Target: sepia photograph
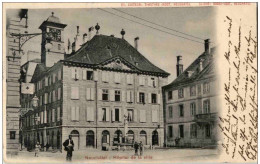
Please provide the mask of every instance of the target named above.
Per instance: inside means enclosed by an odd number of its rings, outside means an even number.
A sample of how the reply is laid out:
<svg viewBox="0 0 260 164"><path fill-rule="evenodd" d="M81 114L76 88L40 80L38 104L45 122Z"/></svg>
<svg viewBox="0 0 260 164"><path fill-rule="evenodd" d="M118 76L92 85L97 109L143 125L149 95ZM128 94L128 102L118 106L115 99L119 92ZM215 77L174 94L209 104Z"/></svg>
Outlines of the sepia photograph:
<svg viewBox="0 0 260 164"><path fill-rule="evenodd" d="M190 3L25 3L3 3L3 10L3 157L5 163L77 163L149 163L238 162L257 162L257 140L258 136L257 105L257 3Z"/></svg>

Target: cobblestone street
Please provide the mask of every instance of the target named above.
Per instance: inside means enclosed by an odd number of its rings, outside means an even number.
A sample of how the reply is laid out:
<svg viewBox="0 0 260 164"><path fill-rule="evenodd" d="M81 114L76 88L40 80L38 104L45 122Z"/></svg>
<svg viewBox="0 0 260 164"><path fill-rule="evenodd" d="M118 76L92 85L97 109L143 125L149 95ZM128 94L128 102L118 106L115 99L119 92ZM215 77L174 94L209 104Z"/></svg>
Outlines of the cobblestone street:
<svg viewBox="0 0 260 164"><path fill-rule="evenodd" d="M149 150L145 150L142 157L134 156L134 150L121 151L123 150L117 151L103 151L95 149L89 149L87 150L79 150L73 152L73 157L72 161L75 162L87 163L91 162L95 163L95 161L100 161L113 162L117 161L119 163L125 161L144 162L152 161L153 162L157 161L172 162L180 162L187 161L187 162L196 160L196 162L201 161L210 161L214 159L218 158L218 153L217 149L163 149ZM57 152L55 153L49 152L41 152L38 157L34 157L34 152L21 151L15 159L24 159L28 162L41 162L43 163L47 161L52 161L65 162L66 155L65 151L64 153Z"/></svg>

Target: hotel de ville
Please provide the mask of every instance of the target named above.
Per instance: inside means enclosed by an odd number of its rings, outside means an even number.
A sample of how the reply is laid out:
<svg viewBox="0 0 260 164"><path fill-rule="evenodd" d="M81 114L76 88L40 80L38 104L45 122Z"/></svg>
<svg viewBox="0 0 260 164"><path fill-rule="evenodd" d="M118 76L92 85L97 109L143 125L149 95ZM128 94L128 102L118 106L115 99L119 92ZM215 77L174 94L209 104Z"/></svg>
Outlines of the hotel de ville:
<svg viewBox="0 0 260 164"><path fill-rule="evenodd" d="M20 139L23 147L33 147L38 140L45 149L58 149L62 150L62 143L71 135L75 143L74 150L89 148L91 147L98 148L105 146L110 148L117 143L132 143L135 141L142 141L144 145L163 146L164 142L164 122L163 111L162 86L166 85L169 74L151 63L138 50L138 36L134 40L134 46L131 45L123 38L128 32L123 30L119 33L123 36L117 39L114 35L103 35L99 34L102 29L102 25L97 25L85 32L81 32L79 27L75 27L75 38L70 41L64 41L63 29L67 27L53 13L38 27L42 30L41 59L38 63L30 62L26 64L34 63L35 70L30 80L25 81L35 84L34 95L22 95L21 102L23 108L33 108L26 113L22 115L21 120ZM33 106L31 102L35 97L38 101L37 106ZM127 142L125 137L127 134Z"/></svg>

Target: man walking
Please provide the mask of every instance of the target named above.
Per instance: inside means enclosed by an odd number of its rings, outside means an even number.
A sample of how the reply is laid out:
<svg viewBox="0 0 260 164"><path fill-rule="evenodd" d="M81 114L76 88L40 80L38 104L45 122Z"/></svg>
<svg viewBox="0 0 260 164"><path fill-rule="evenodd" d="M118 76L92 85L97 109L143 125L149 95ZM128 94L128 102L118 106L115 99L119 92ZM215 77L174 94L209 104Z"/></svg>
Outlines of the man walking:
<svg viewBox="0 0 260 164"><path fill-rule="evenodd" d="M67 161L71 161L72 159L72 151L74 151L74 143L71 136L68 137L70 138L66 140L63 144L64 148L65 146L64 150L68 152L67 153L66 159Z"/></svg>
<svg viewBox="0 0 260 164"><path fill-rule="evenodd" d="M144 148L141 140L139 145L140 151L140 156L144 155L143 154L143 150Z"/></svg>
<svg viewBox="0 0 260 164"><path fill-rule="evenodd" d="M139 146L137 142L135 142L134 147L135 151L135 155L138 155L138 150Z"/></svg>

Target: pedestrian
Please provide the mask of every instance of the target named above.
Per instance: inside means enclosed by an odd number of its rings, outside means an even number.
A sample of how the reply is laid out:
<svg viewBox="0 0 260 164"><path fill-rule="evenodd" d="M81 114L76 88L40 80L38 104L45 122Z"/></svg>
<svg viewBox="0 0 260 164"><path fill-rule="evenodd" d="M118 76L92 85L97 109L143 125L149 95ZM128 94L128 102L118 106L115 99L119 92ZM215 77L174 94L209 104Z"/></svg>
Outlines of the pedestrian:
<svg viewBox="0 0 260 164"><path fill-rule="evenodd" d="M67 161L71 161L72 159L72 153L74 150L74 143L71 136L69 136L69 140L68 138L63 144L64 148L64 150L68 152L67 153L66 159Z"/></svg>
<svg viewBox="0 0 260 164"><path fill-rule="evenodd" d="M35 146L35 157L38 157L41 146L38 141Z"/></svg>
<svg viewBox="0 0 260 164"><path fill-rule="evenodd" d="M138 155L138 150L139 146L137 142L134 143L135 155Z"/></svg>
<svg viewBox="0 0 260 164"><path fill-rule="evenodd" d="M141 140L139 145L140 153L140 157L141 155L142 157L144 148L142 142Z"/></svg>

